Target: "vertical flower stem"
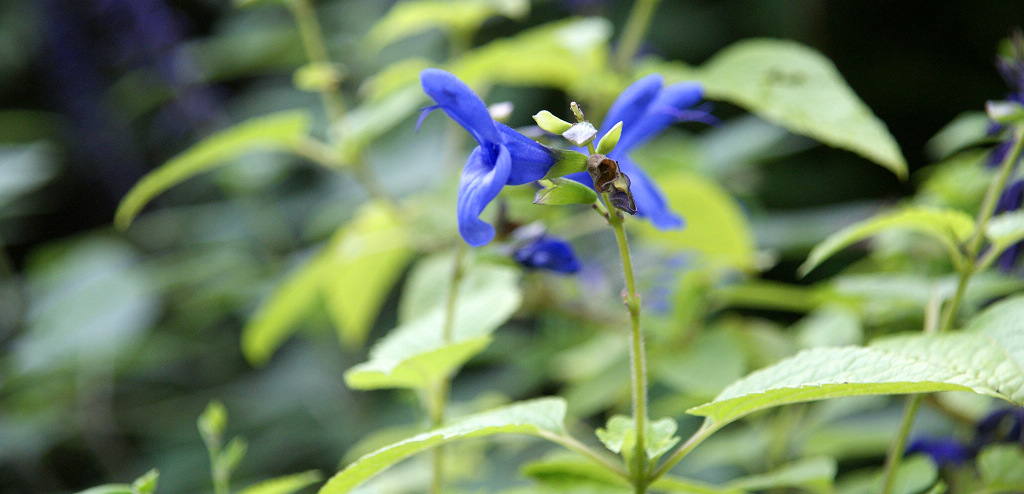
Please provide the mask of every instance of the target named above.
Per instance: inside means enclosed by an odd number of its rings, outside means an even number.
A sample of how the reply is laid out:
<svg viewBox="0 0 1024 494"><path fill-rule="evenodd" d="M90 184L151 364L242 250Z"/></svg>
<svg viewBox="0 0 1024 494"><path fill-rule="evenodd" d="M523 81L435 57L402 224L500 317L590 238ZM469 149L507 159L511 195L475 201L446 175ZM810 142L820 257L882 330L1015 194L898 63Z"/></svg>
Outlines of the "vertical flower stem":
<svg viewBox="0 0 1024 494"><path fill-rule="evenodd" d="M456 311L456 302L460 286L465 270L465 259L468 248L464 242L459 240L454 257L450 285L446 300L445 316L442 328L442 342L446 345L454 342L454 331ZM428 388L425 404L432 429L443 425L445 411L451 386L450 379L446 377L434 383ZM434 494L439 494L443 491L444 477L444 447L438 447L433 450L432 457L433 468L429 493Z"/></svg>
<svg viewBox="0 0 1024 494"><path fill-rule="evenodd" d="M330 62L325 43L315 10L310 0L288 0L287 5L292 13L299 31L306 57L310 62L328 64ZM350 170L354 178L363 188L370 197L390 204L394 204L361 158L357 158L351 164ZM336 89L325 89L319 93L323 107L329 121L329 127L340 120L346 112L344 101ZM325 160L319 160L320 163L328 163L336 167L343 166L339 160L329 157ZM328 129L328 139L333 139L333 132ZM327 152L334 153L334 149L327 148ZM310 147L307 142L304 147Z"/></svg>
<svg viewBox="0 0 1024 494"><path fill-rule="evenodd" d="M961 305L971 278L979 270L978 257L983 245L987 224L992 217L999 197L1006 186L1024 147L1024 126L1019 126L1014 129L1012 147L1001 165L999 174L993 179L988 188L977 217L975 229L965 248L964 257L955 294L944 310L937 331L941 333L950 330ZM919 393L908 398L900 428L896 439L892 444L887 454L883 475L883 494L891 494L895 473L901 462L907 438L923 398Z"/></svg>
<svg viewBox="0 0 1024 494"><path fill-rule="evenodd" d="M314 9L309 0L289 0L287 4L292 12L299 30L304 49L309 60L315 63L330 63L321 29ZM343 117L345 110L344 102L336 91L322 91L320 95L329 119L332 123Z"/></svg>
<svg viewBox="0 0 1024 494"><path fill-rule="evenodd" d="M629 68L650 25L654 13L661 0L635 0L629 14L615 54L615 66L619 71L624 72Z"/></svg>
<svg viewBox="0 0 1024 494"><path fill-rule="evenodd" d="M622 263L626 286L623 296L624 301L629 313L631 325L631 344L630 351L632 386L632 407L636 441L633 464L630 469L636 493L644 493L649 483L648 463L646 453L647 399L647 378L643 336L640 325L640 300L637 293L629 246L623 224L623 217L612 205L607 193L602 193L601 198L608 212L608 219L614 231Z"/></svg>

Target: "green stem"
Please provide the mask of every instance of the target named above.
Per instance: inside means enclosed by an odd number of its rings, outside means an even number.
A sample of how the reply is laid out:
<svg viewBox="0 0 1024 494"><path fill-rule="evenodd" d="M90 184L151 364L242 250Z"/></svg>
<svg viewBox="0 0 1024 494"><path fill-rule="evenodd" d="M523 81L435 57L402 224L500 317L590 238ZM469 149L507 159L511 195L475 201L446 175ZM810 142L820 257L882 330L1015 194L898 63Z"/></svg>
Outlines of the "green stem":
<svg viewBox="0 0 1024 494"><path fill-rule="evenodd" d="M607 193L602 193L601 198L608 212L608 219L614 231L622 263L626 286L623 298L629 313L631 326L631 349L630 353L632 385L632 404L636 441L633 464L631 470L633 482L637 493L644 493L649 484L646 448L647 404L647 378L643 336L640 324L640 301L637 293L629 246L624 227L623 217L612 205Z"/></svg>
<svg viewBox="0 0 1024 494"><path fill-rule="evenodd" d="M650 477L652 483L665 474L678 462L697 446L726 424L724 423L712 423L707 419L702 426L681 445L654 471Z"/></svg>
<svg viewBox="0 0 1024 494"><path fill-rule="evenodd" d="M636 0L633 5L618 44L615 56L615 66L619 71L624 72L628 70L650 25L654 13L661 0Z"/></svg>
<svg viewBox="0 0 1024 494"><path fill-rule="evenodd" d="M993 215L998 199L1012 174L1024 146L1024 127L1015 127L1013 135L1013 142L1011 150L1004 159L997 177L990 183L978 214L975 229L966 246L962 266L959 273L958 285L953 297L945 308L937 332L942 333L950 330L965 296L971 277L986 266L987 261L978 262L978 257L984 242L986 227ZM887 454L883 475L883 494L890 494L895 473L901 463L906 441L923 398L920 394L909 397L897 437Z"/></svg>
<svg viewBox="0 0 1024 494"><path fill-rule="evenodd" d="M330 63L321 29L316 16L315 10L309 0L289 0L287 4L292 12L297 25L306 55L311 62L325 64ZM336 91L326 90L319 93L329 119L332 123L336 122L344 115L345 109L344 102Z"/></svg>
<svg viewBox="0 0 1024 494"><path fill-rule="evenodd" d="M543 438L560 445L589 458L621 476L625 479L629 481L629 475L622 466L612 459L601 453L590 448L573 437L565 434L557 434L542 430L539 433L539 437Z"/></svg>
<svg viewBox="0 0 1024 494"><path fill-rule="evenodd" d="M465 270L465 259L468 249L465 243L459 240L454 257L450 285L446 300L445 317L442 328L442 343L446 345L453 343L456 308L456 302L460 286ZM444 412L446 408L451 385L449 377L444 377L429 387L426 399L426 406L432 428L440 427L444 422ZM434 494L439 494L443 491L444 467L444 447L438 447L433 450L433 472L429 493Z"/></svg>

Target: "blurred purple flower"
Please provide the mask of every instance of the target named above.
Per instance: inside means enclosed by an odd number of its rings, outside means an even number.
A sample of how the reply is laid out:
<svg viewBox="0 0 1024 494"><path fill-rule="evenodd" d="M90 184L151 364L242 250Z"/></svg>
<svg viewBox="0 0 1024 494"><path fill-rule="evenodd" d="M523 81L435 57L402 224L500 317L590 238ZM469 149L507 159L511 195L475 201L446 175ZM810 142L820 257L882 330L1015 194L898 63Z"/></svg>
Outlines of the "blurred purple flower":
<svg viewBox="0 0 1024 494"><path fill-rule="evenodd" d="M928 455L938 466L956 466L964 463L973 457L971 449L964 445L954 438L948 437L923 437L915 440L909 445L905 453L907 455L918 453L922 453Z"/></svg>
<svg viewBox="0 0 1024 494"><path fill-rule="evenodd" d="M581 265L574 252L570 243L564 240L544 234L534 239L517 249L513 253L513 259L521 265L528 268L541 269L568 274L579 272Z"/></svg>

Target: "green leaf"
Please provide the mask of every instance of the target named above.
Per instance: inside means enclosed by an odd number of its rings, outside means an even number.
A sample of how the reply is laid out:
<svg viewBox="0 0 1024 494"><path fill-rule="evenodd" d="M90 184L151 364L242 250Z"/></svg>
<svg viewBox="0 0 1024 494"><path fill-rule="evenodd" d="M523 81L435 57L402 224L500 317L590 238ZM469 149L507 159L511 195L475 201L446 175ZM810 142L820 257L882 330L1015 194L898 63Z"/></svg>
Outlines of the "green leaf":
<svg viewBox="0 0 1024 494"><path fill-rule="evenodd" d="M78 494L136 494L128 484L107 484L99 486L93 487L77 493Z"/></svg>
<svg viewBox="0 0 1024 494"><path fill-rule="evenodd" d="M199 417L197 421L198 429L203 440L209 450L213 452L220 450L224 431L226 427L227 419L227 410L221 402L215 400L210 402L204 411Z"/></svg>
<svg viewBox="0 0 1024 494"><path fill-rule="evenodd" d="M710 403L693 408L688 413L707 417L720 424L731 422L756 411L786 404L850 396L919 393L941 391L974 391L995 396L996 392L972 375L920 360L908 355L873 347L826 347L807 350L751 374L729 386Z"/></svg>
<svg viewBox="0 0 1024 494"><path fill-rule="evenodd" d="M632 487L624 478L602 465L574 456L559 455L555 457L527 463L522 469L522 474L533 479L538 482L555 488L568 489L582 485L611 486L626 488Z"/></svg>
<svg viewBox="0 0 1024 494"><path fill-rule="evenodd" d="M366 147L376 139L404 121L418 109L424 106L427 98L418 85L414 87L407 87L384 97L363 103L347 112L341 120L335 124L339 137L337 146L342 164L348 165L359 160Z"/></svg>
<svg viewBox="0 0 1024 494"><path fill-rule="evenodd" d="M131 490L133 494L152 494L156 492L159 477L159 473L157 469L152 469L147 472L135 480L131 485Z"/></svg>
<svg viewBox="0 0 1024 494"><path fill-rule="evenodd" d="M362 457L328 480L320 490L319 494L344 494L379 472L408 457L425 450L458 440L504 434L517 434L542 437L546 435L564 435L565 402L557 398L543 398L517 403L464 418L452 424L414 436L371 453Z"/></svg>
<svg viewBox="0 0 1024 494"><path fill-rule="evenodd" d="M1019 405L1024 402L1024 332L1020 331L1020 321L1024 320L1024 297L1018 296L1000 302L981 313L961 332L942 334L916 334L880 339L865 347L817 348L805 351L755 372L729 386L713 402L690 409L689 413L708 417L720 426L758 410L786 404L849 396L922 393L941 391L968 391L1001 398Z"/></svg>
<svg viewBox="0 0 1024 494"><path fill-rule="evenodd" d="M707 96L737 104L770 121L799 134L806 135L827 144L854 152L885 167L901 178L907 178L907 165L898 145L885 126L857 96L844 80L830 60L811 48L792 41L771 39L741 40L719 52L693 74L704 84Z"/></svg>
<svg viewBox="0 0 1024 494"><path fill-rule="evenodd" d="M214 470L221 473L225 478L229 478L232 472L236 469L247 452L248 447L246 439L238 437L234 437L227 445L214 459Z"/></svg>
<svg viewBox="0 0 1024 494"><path fill-rule="evenodd" d="M351 346L361 345L392 286L397 280L412 254L404 224L390 207L383 203L371 202L362 206L352 221L337 231L326 247L311 260L291 274L261 305L243 328L241 343L243 353L249 362L255 365L263 364L283 342L297 330L301 321L318 306L322 297L326 299L328 312L337 327L341 341Z"/></svg>
<svg viewBox="0 0 1024 494"><path fill-rule="evenodd" d="M974 111L961 113L936 133L926 144L926 150L931 158L936 160L948 158L954 153L989 139L988 132L991 122L983 112Z"/></svg>
<svg viewBox="0 0 1024 494"><path fill-rule="evenodd" d="M851 225L830 236L813 248L807 259L798 270L798 275L805 275L833 254L852 244L884 231L894 229L909 230L930 236L940 241L955 259L959 256L959 244L967 240L974 228L975 221L963 211L920 207L904 207Z"/></svg>
<svg viewBox="0 0 1024 494"><path fill-rule="evenodd" d="M855 311L842 305L833 304L824 306L814 311L794 325L797 341L800 347L805 348L852 345L862 343L864 332L860 318Z"/></svg>
<svg viewBox="0 0 1024 494"><path fill-rule="evenodd" d="M986 230L986 235L988 239L992 244L991 249L996 253L1000 253L1016 243L1024 240L1024 211L1014 211L994 216L987 225Z"/></svg>
<svg viewBox="0 0 1024 494"><path fill-rule="evenodd" d="M686 228L661 231L644 221L639 227L641 234L649 240L673 249L698 251L705 262L747 270L753 269L757 263L756 246L751 226L742 209L730 193L717 183L698 174L683 172L658 180L673 210L682 215L686 221Z"/></svg>
<svg viewBox="0 0 1024 494"><path fill-rule="evenodd" d="M241 333L241 347L243 355L253 365L261 365L266 362L277 348L298 329L298 323L315 308L319 300L320 284L329 258L321 253L289 275L259 307L246 323Z"/></svg>
<svg viewBox="0 0 1024 494"><path fill-rule="evenodd" d="M613 151L617 144L621 135L622 127L622 122L620 121L613 126L601 139L596 146L596 150L597 154L602 154L606 155Z"/></svg>
<svg viewBox="0 0 1024 494"><path fill-rule="evenodd" d="M444 300L435 299L429 309L417 307L417 314L394 329L371 348L369 361L354 366L345 373L346 384L355 389L402 388L425 388L439 379L450 375L470 358L489 344L491 332L509 319L519 306L522 297L518 283L519 271L509 266L480 263L475 263L464 270L456 302L450 343L443 340L443 327L446 319L447 305ZM444 279L437 283L448 283Z"/></svg>
<svg viewBox="0 0 1024 494"><path fill-rule="evenodd" d="M291 494L317 482L323 479L319 471L313 470L305 472L273 478L257 483L242 490L237 494Z"/></svg>
<svg viewBox="0 0 1024 494"><path fill-rule="evenodd" d="M1006 444L1004 445L995 445L985 448L978 456L977 463L979 474L987 489L986 492L1019 492L1024 491L1024 471L1021 467L1024 463L1024 454L1018 445Z"/></svg>
<svg viewBox="0 0 1024 494"><path fill-rule="evenodd" d="M634 449L636 438L634 422L632 418L620 415L615 415L608 420L605 428L599 428L595 432L598 438L610 451L621 454L625 457L631 457ZM647 429L645 450L649 459L655 460L675 445L681 439L675 435L678 426L672 418L663 418L658 420L648 422Z"/></svg>
<svg viewBox="0 0 1024 494"><path fill-rule="evenodd" d="M530 3L526 0L411 0L395 4L369 31L366 36L366 43L376 50L400 40L435 29L460 36L471 35L479 29L483 22L494 16L499 15L515 19L522 19L529 13Z"/></svg>
<svg viewBox="0 0 1024 494"><path fill-rule="evenodd" d="M781 466L771 471L765 473L743 477L729 482L726 486L731 489L756 491L774 489L784 487L800 487L815 492L832 492L832 487L837 471L837 463L835 459L824 457L815 457L798 460Z"/></svg>
<svg viewBox="0 0 1024 494"><path fill-rule="evenodd" d="M547 180L540 180L542 187L536 194L534 204L549 205L594 204L597 200L597 196L595 191L589 187L573 180L562 178L555 178Z"/></svg>
<svg viewBox="0 0 1024 494"><path fill-rule="evenodd" d="M613 26L606 20L601 18L576 18L563 21L550 22L506 38L500 38L485 45L466 52L447 66L449 70L472 87L487 87L497 84L517 86L533 86L563 89L572 94L580 94L593 89L594 81L602 82L607 73L607 52Z"/></svg>
<svg viewBox="0 0 1024 494"><path fill-rule="evenodd" d="M199 142L146 175L131 189L121 202L115 214L114 224L120 229L125 229L147 203L162 192L200 173L208 171L232 159L251 151L292 150L306 135L310 118L306 111L287 111L251 119L217 133Z"/></svg>
<svg viewBox="0 0 1024 494"><path fill-rule="evenodd" d="M558 157L558 160L549 170L542 179L549 179L561 177L574 173L586 171L588 156L575 151L554 150Z"/></svg>
<svg viewBox="0 0 1024 494"><path fill-rule="evenodd" d="M336 324L341 342L351 347L362 345L387 295L399 277L413 254L405 224L394 210L384 202L370 202L361 207L355 218L336 234L325 250L321 282L328 313Z"/></svg>

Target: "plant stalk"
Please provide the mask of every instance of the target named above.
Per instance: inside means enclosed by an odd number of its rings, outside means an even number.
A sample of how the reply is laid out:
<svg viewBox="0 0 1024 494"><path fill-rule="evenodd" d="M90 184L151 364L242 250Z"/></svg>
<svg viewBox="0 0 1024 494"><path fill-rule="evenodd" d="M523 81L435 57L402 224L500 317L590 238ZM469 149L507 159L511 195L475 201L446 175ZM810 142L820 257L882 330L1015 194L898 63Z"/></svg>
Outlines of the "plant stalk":
<svg viewBox="0 0 1024 494"><path fill-rule="evenodd" d="M309 0L289 0L287 3L295 19L300 35L305 53L310 61L316 63L330 63L321 29L313 6ZM328 117L332 124L338 121L345 114L345 105L339 94L334 91L327 90L319 93Z"/></svg>
<svg viewBox="0 0 1024 494"><path fill-rule="evenodd" d="M636 0L633 4L628 17L615 54L615 66L621 73L629 69L642 41L645 36L660 0Z"/></svg>
<svg viewBox="0 0 1024 494"><path fill-rule="evenodd" d="M624 227L623 217L612 205L607 193L602 193L601 197L608 212L608 220L614 231L622 263L626 286L623 298L629 314L631 326L630 338L631 342L630 351L632 381L632 407L636 441L633 463L630 469L636 493L644 493L649 483L646 449L647 405L647 377L643 336L640 324L640 301L637 293L629 246Z"/></svg>
<svg viewBox="0 0 1024 494"><path fill-rule="evenodd" d="M978 264L978 256L982 248L988 223L992 217L999 197L1006 186L1024 147L1024 126L1019 126L1014 129L1012 147L1000 167L1000 172L990 184L987 190L977 217L975 229L967 244L955 294L943 312L941 321L937 330L940 333L949 331L964 299L971 278L986 263ZM887 453L883 476L883 494L891 494L895 473L901 462L907 438L923 398L921 394L908 397L903 417L897 437Z"/></svg>

